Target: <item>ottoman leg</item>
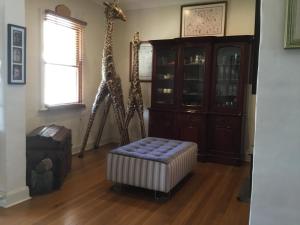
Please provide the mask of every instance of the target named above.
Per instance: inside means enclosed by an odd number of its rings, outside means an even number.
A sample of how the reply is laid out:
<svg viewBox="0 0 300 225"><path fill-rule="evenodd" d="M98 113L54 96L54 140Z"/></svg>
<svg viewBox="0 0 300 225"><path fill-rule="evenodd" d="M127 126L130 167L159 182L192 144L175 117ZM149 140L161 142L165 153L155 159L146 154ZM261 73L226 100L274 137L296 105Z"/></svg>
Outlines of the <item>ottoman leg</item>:
<svg viewBox="0 0 300 225"><path fill-rule="evenodd" d="M117 193L122 193L122 187L123 185L119 183L113 183L112 188L111 186L111 190Z"/></svg>
<svg viewBox="0 0 300 225"><path fill-rule="evenodd" d="M154 199L157 201L163 202L168 201L171 197L171 190L167 193L158 191L154 191Z"/></svg>

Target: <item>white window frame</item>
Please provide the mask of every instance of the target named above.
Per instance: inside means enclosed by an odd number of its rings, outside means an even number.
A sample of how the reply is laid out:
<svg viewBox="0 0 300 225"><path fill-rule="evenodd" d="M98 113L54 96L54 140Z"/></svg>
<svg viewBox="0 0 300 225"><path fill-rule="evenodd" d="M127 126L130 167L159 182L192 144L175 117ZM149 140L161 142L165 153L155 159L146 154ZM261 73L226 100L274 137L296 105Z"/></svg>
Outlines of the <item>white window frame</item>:
<svg viewBox="0 0 300 225"><path fill-rule="evenodd" d="M83 44L84 28L87 24L86 22L69 17L66 17L56 14L56 12L49 10L42 10L41 13L41 24L40 26L41 30L40 35L41 33L41 62L40 60L41 68L41 92L40 90L41 96L41 100L40 98L41 106L40 111L44 111L52 109L69 108L80 108L85 107L85 106L82 101L83 90L82 86L83 74ZM68 20L73 23L75 23L79 26L81 26L80 30L80 34L78 46L78 55L79 53L78 60L78 64L77 62L78 68L78 100L79 101L70 103L53 105L46 105L44 101L45 99L45 65L47 64L43 57L44 51L44 23L47 13L51 14L58 17Z"/></svg>

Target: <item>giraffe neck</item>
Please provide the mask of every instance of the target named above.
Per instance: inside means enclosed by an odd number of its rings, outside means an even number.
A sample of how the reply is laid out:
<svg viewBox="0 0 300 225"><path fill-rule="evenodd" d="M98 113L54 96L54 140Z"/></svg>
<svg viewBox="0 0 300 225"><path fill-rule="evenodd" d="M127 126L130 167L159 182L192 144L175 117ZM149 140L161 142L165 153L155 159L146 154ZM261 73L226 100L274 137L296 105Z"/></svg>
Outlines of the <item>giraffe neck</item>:
<svg viewBox="0 0 300 225"><path fill-rule="evenodd" d="M134 43L133 46L133 57L132 74L132 79L135 84L139 79L138 77L139 65L138 48L138 43Z"/></svg>
<svg viewBox="0 0 300 225"><path fill-rule="evenodd" d="M112 43L113 23L112 19L111 18L107 18L107 22L106 29L104 47L103 51L102 64L102 80L107 80L112 78L115 76L116 76L113 59Z"/></svg>

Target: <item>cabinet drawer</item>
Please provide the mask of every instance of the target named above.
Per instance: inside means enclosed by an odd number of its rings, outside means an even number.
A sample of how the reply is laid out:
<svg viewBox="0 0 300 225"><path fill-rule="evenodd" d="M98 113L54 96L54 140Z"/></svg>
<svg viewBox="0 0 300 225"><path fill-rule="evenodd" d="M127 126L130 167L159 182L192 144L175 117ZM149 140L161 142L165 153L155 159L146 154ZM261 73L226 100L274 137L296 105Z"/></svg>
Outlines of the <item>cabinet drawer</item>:
<svg viewBox="0 0 300 225"><path fill-rule="evenodd" d="M238 117L221 116L220 116L216 117L214 117L214 121L213 122L215 126L215 127L219 128L223 128L232 129L238 127L240 123L240 118Z"/></svg>
<svg viewBox="0 0 300 225"><path fill-rule="evenodd" d="M219 154L238 154L241 150L241 123L242 119L241 117L227 116L211 116L209 120L209 147L210 151L215 152L219 152Z"/></svg>
<svg viewBox="0 0 300 225"><path fill-rule="evenodd" d="M200 114L182 113L180 115L179 113L179 117L178 119L186 123L201 123L203 120L203 115Z"/></svg>
<svg viewBox="0 0 300 225"><path fill-rule="evenodd" d="M177 120L178 126L177 124L178 136L180 140L196 142L198 145L198 155L202 157L204 157L205 153L206 139L206 127L205 118L202 114L190 113L179 113L177 116Z"/></svg>

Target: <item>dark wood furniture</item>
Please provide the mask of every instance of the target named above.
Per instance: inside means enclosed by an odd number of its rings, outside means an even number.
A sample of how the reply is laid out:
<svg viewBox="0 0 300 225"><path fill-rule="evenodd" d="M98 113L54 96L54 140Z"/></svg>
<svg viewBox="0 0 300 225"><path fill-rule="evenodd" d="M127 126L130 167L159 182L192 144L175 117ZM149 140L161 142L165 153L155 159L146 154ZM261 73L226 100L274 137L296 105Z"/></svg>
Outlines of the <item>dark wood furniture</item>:
<svg viewBox="0 0 300 225"><path fill-rule="evenodd" d="M230 36L226 37L215 37L181 38L165 40L156 40L150 41L154 47L153 56L152 95L150 112L149 131L149 136L178 139L197 142L199 147L198 158L201 160L232 164L240 164L243 158L243 146L246 97L246 90L251 64L251 49L253 36Z"/></svg>
<svg viewBox="0 0 300 225"><path fill-rule="evenodd" d="M26 147L27 169L27 185L30 187L31 172L40 161L46 158L50 158L53 163L54 187L55 189L59 188L62 184L64 179L67 174L71 170L72 158L72 143L71 130L66 128L62 126L52 125L47 126L42 126L37 128L27 135L26 140Z"/></svg>

